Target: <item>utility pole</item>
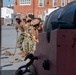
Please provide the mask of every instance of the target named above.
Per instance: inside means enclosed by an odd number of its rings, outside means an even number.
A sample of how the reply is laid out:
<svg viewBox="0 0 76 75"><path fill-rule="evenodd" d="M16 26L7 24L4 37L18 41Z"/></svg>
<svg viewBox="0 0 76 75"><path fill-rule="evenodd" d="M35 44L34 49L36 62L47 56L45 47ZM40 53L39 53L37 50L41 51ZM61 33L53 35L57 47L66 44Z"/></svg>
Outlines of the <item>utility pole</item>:
<svg viewBox="0 0 76 75"><path fill-rule="evenodd" d="M0 55L1 53L1 7L3 6L2 3L3 5L3 0L0 0ZM1 73L1 72L0 71L0 73Z"/></svg>

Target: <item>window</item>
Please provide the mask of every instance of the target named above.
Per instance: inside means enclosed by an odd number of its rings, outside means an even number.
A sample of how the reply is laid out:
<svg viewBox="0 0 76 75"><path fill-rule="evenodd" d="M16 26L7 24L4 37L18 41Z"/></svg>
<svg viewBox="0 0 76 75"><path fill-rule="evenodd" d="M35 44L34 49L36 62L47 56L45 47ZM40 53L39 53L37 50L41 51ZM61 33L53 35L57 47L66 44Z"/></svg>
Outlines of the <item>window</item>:
<svg viewBox="0 0 76 75"><path fill-rule="evenodd" d="M61 5L64 6L65 4L64 5L64 0L62 0L62 1Z"/></svg>
<svg viewBox="0 0 76 75"><path fill-rule="evenodd" d="M38 0L38 3L39 7L43 7L44 5L44 0Z"/></svg>
<svg viewBox="0 0 76 75"><path fill-rule="evenodd" d="M31 5L31 0L20 0L20 5Z"/></svg>
<svg viewBox="0 0 76 75"><path fill-rule="evenodd" d="M71 0L66 0L66 6L70 1Z"/></svg>
<svg viewBox="0 0 76 75"><path fill-rule="evenodd" d="M57 0L53 0L53 6L56 7L57 7Z"/></svg>

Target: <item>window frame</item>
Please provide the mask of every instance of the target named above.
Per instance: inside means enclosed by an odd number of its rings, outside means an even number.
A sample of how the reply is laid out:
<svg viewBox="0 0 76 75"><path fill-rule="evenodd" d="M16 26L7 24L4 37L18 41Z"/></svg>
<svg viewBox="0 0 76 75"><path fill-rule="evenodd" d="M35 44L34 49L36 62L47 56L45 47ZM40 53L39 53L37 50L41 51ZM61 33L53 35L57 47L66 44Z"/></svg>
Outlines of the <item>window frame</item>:
<svg viewBox="0 0 76 75"><path fill-rule="evenodd" d="M70 0L66 0L66 6L69 2L70 4Z"/></svg>
<svg viewBox="0 0 76 75"><path fill-rule="evenodd" d="M38 7L44 7L44 0L42 0L42 6L40 6L41 0L38 0Z"/></svg>
<svg viewBox="0 0 76 75"><path fill-rule="evenodd" d="M57 0L56 0L53 0L53 6L53 7L57 7L57 5L56 5L54 5L54 2L56 1L56 4L57 4Z"/></svg>
<svg viewBox="0 0 76 75"><path fill-rule="evenodd" d="M64 7L65 6L65 0L63 1L64 0L61 0L61 6ZM64 2L64 6L62 3Z"/></svg>
<svg viewBox="0 0 76 75"><path fill-rule="evenodd" d="M31 0L30 1L30 3L28 4L21 4L21 2L18 3L21 5L31 5ZM20 1L22 0L18 0ZM29 0L25 0L27 1Z"/></svg>

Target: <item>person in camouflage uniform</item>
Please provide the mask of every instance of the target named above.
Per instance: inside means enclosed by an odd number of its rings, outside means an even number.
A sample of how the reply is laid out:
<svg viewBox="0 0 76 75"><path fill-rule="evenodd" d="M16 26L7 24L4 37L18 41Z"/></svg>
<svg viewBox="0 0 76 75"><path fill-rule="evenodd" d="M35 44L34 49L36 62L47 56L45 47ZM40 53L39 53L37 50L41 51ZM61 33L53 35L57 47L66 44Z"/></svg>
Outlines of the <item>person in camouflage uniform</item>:
<svg viewBox="0 0 76 75"><path fill-rule="evenodd" d="M31 25L33 26L32 36L33 38L33 55L36 49L36 43L38 43L39 42L38 37L38 29L40 22L38 19L34 19L36 20L31 21Z"/></svg>
<svg viewBox="0 0 76 75"><path fill-rule="evenodd" d="M27 54L30 53L34 52L33 51L33 40L32 35L33 27L31 25L31 18L29 16L26 20L28 28L26 33L27 33L28 36L27 39L25 37L24 45L24 49Z"/></svg>
<svg viewBox="0 0 76 75"><path fill-rule="evenodd" d="M40 33L44 31L44 26L42 22L40 22L38 29L39 34Z"/></svg>
<svg viewBox="0 0 76 75"><path fill-rule="evenodd" d="M26 28L24 26L26 23L26 17L24 15L23 20L23 21L18 24L17 21L17 19L21 19L17 16L16 17L16 31L18 32L20 29L21 33L17 41L17 48L18 48L22 51L17 54L25 55L25 53L23 49L22 44L24 40L25 33L23 32L26 32ZM18 31L18 29L19 29L19 30Z"/></svg>

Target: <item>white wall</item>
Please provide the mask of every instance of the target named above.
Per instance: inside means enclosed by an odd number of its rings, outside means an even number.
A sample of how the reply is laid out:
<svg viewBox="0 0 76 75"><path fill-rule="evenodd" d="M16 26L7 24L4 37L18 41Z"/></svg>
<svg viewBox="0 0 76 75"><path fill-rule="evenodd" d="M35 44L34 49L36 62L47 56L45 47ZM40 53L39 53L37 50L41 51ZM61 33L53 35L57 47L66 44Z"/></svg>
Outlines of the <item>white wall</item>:
<svg viewBox="0 0 76 75"><path fill-rule="evenodd" d="M14 12L13 9L5 7L2 7L1 10L1 18L11 18L11 14L15 13Z"/></svg>
<svg viewBox="0 0 76 75"><path fill-rule="evenodd" d="M58 8L49 8L48 11L43 11L42 17L44 18L42 18L45 22L46 16L47 16L54 11L60 7L56 7Z"/></svg>
<svg viewBox="0 0 76 75"><path fill-rule="evenodd" d="M60 7L56 7L58 8L52 8L48 9L48 14L46 15L48 15Z"/></svg>

